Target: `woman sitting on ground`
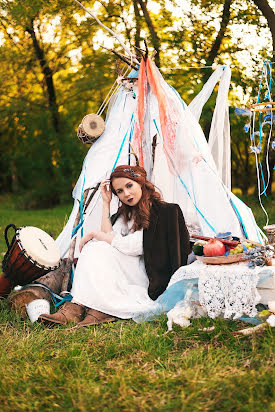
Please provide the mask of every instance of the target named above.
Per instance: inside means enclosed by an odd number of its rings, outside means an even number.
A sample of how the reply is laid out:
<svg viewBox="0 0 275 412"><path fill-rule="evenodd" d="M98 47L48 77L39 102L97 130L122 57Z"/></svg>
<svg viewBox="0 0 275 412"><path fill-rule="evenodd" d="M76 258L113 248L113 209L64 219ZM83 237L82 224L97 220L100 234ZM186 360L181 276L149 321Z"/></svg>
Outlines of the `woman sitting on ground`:
<svg viewBox="0 0 275 412"><path fill-rule="evenodd" d="M147 311L152 307L152 300L156 300L165 290L173 273L181 266L186 264L189 251L189 236L181 210L178 205L164 202L152 183L146 179L146 172L142 167L123 165L117 167L112 173L110 177L101 183L101 193L103 202L101 231L93 231L82 238L79 247L81 251L76 268L71 293L73 297L72 302L65 302L59 311L52 315L42 314L39 319L45 323L53 323L66 324L70 322L75 322L80 326L84 326L113 321L117 318L126 319ZM118 197L121 203L117 213L110 218L110 204L112 197L112 193Z"/></svg>

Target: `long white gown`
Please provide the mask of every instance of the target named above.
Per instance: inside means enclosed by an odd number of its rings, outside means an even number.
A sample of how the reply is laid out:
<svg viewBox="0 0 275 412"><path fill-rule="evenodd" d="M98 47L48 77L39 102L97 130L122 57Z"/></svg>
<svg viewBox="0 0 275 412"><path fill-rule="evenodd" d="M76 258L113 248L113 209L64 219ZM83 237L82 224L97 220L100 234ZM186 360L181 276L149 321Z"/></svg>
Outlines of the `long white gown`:
<svg viewBox="0 0 275 412"><path fill-rule="evenodd" d="M119 217L113 227L115 236L111 245L103 241L92 240L85 244L79 257L75 272L71 294L75 302L77 302L86 306L123 319L131 318L136 315L141 314L150 310L155 306L155 302L148 297L148 285L149 283L145 268L143 256L143 230L132 232L131 230L132 222L125 223L122 217Z"/></svg>

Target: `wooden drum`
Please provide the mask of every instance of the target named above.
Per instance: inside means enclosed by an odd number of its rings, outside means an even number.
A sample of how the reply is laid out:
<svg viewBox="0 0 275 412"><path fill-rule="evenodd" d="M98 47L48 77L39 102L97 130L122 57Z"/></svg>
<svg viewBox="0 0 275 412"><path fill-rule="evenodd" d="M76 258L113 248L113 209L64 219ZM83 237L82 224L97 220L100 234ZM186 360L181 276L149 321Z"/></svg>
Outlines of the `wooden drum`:
<svg viewBox="0 0 275 412"><path fill-rule="evenodd" d="M101 116L100 116L96 114L87 114L82 120L81 124L79 125L77 135L80 141L85 144L92 144L96 139L102 135L105 129L105 123Z"/></svg>
<svg viewBox="0 0 275 412"><path fill-rule="evenodd" d="M2 265L3 273L0 277L0 296L5 297L8 295L14 286L19 285L23 286L39 278L49 272L57 269L60 265L61 259L59 249L54 239L44 231L38 228L30 226L25 226L18 228L11 224L6 227L5 232L5 239L7 244L8 250L3 260ZM8 239L7 234L10 228L16 230L10 245Z"/></svg>

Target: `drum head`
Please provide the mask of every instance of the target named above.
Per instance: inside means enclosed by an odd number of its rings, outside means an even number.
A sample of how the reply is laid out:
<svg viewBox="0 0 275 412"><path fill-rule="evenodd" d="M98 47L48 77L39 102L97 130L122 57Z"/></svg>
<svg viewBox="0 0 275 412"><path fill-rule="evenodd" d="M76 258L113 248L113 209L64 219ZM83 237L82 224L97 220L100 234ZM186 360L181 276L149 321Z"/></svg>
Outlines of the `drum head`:
<svg viewBox="0 0 275 412"><path fill-rule="evenodd" d="M50 268L58 266L61 258L59 249L56 242L52 237L42 230L35 227L30 226L26 227L23 227L18 230L17 237L20 241L22 248L27 252L25 252L33 261L37 261L38 264L45 267Z"/></svg>
<svg viewBox="0 0 275 412"><path fill-rule="evenodd" d="M81 126L83 130L86 135L92 138L96 138L100 136L101 136L105 129L105 123L103 119L99 115L95 114L87 114L82 120Z"/></svg>

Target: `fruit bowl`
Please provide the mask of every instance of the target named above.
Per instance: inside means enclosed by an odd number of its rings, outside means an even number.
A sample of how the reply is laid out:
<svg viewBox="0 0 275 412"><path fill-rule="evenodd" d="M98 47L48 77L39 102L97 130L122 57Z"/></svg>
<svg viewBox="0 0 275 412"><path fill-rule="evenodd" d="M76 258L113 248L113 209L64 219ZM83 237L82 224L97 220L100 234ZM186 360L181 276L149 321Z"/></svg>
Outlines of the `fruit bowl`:
<svg viewBox="0 0 275 412"><path fill-rule="evenodd" d="M195 255L196 259L201 261L206 264L220 265L227 264L236 263L247 260L247 258L243 253L239 253L239 254L224 256L215 256L211 257L201 256Z"/></svg>

